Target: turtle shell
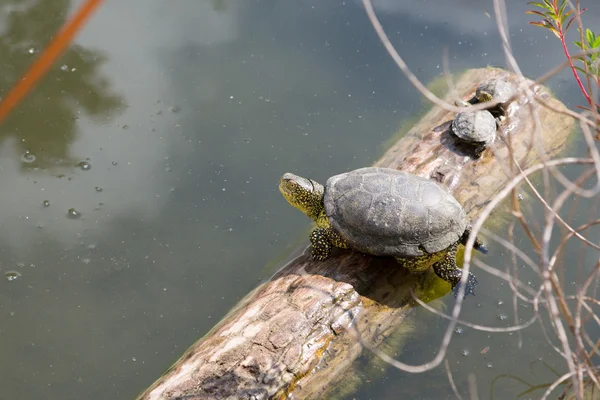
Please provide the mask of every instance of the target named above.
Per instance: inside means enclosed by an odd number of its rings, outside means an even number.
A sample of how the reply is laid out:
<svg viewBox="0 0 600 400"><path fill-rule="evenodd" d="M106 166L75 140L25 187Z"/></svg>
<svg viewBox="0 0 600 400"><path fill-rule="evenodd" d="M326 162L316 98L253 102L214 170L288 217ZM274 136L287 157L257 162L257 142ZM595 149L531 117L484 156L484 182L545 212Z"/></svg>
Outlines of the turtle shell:
<svg viewBox="0 0 600 400"><path fill-rule="evenodd" d="M444 250L459 240L467 225L466 215L462 207L455 198L433 181L393 169L368 167L330 177L325 185L324 202L325 211L333 228L349 243L350 247L365 253L382 256L414 256L423 254L422 248L428 253Z"/></svg>
<svg viewBox="0 0 600 400"><path fill-rule="evenodd" d="M476 90L476 98L480 100L486 96L483 94L488 94L492 96L493 101L497 101L501 103L505 103L516 93L516 89L512 84L507 81L500 79L491 79L481 83Z"/></svg>
<svg viewBox="0 0 600 400"><path fill-rule="evenodd" d="M472 112L464 112L458 113L452 122L452 130L455 135L466 142L473 143L479 143L490 144L494 140L496 133L496 121L493 115L488 110L479 110Z"/></svg>

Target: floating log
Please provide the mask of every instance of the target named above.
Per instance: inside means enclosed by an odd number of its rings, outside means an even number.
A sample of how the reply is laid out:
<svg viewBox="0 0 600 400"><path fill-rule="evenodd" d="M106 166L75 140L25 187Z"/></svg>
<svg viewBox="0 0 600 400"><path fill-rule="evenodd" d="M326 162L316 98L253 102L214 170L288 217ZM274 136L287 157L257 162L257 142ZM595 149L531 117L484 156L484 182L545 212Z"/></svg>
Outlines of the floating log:
<svg viewBox="0 0 600 400"><path fill-rule="evenodd" d="M430 300L448 292L451 287L431 273L414 275L399 267L395 261L346 250L334 250L333 256L322 262L312 260L309 250L281 268L272 278L249 294L205 336L192 345L168 371L139 396L137 400L216 399L326 398L328 390L350 384L353 378L353 362L365 348L356 340L357 333L367 345L378 348L390 333L400 328L415 303L409 291ZM450 132L450 122L455 115L435 106L403 137L396 142L375 165L405 171L437 181L451 192L464 207L469 219L473 220L494 195L498 193L510 179L510 154L506 143L509 138L513 149L512 154L524 170L540 161L538 137L533 136L535 123L527 103L521 99L511 102L499 128L499 139L478 158L473 157L467 148ZM543 146L548 156L555 155L564 148L575 123L569 116L536 105L543 134ZM471 99L477 85L486 79L503 78L516 82L516 77L496 68L468 70L455 84L455 93L463 99ZM564 105L539 88L540 93L554 109L565 109Z"/></svg>

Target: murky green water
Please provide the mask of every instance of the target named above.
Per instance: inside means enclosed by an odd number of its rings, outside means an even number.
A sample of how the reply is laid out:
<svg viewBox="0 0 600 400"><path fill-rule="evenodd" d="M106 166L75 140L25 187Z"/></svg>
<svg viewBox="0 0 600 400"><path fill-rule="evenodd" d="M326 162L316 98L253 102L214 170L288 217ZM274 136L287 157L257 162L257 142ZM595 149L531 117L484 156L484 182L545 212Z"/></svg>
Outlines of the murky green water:
<svg viewBox="0 0 600 400"><path fill-rule="evenodd" d="M374 162L383 151L383 144L424 104L419 94L400 73L379 44L358 1L327 1L282 2L213 0L168 2L152 0L104 3L72 46L33 92L0 128L0 272L7 278L0 282L0 399L130 399L154 381L188 346L210 329L240 298L273 273L279 260L288 256L304 235L309 222L285 203L276 189L278 177L286 170L319 179ZM425 83L441 74L442 50L448 47L452 70L504 63L489 1L382 1L376 5L392 41ZM528 388L502 376L510 373L537 386L555 379L551 367L563 374L564 366L534 327L522 334L523 348L518 348L517 335L479 333L466 329L456 338L448 356L458 386L466 396L467 374L476 371L480 398L487 398L495 379L494 399L510 399ZM42 1L0 0L0 97L6 93L78 4L65 0ZM542 30L529 26L523 3L508 9L514 49L525 74L536 75L563 61L558 41ZM444 370L414 376L390 369L354 395L360 399L384 399L411 394L423 399L453 398ZM481 324L501 326L513 321L511 294L505 285L481 272L482 287L476 300L468 303L462 317ZM446 324L422 310L417 315L429 335L408 341L401 360L416 363L432 358ZM554 92L571 107L583 102L568 70L550 81ZM496 246L486 260L493 265L505 265L503 251ZM600 7L587 3L586 21L599 21ZM575 214L584 222L589 213ZM538 391L523 398L540 397Z"/></svg>

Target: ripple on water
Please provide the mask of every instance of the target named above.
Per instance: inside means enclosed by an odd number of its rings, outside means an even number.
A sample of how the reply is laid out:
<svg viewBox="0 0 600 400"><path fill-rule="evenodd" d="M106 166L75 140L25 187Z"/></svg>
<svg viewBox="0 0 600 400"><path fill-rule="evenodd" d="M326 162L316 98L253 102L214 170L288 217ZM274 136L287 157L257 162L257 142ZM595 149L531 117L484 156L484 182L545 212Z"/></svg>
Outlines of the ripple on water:
<svg viewBox="0 0 600 400"><path fill-rule="evenodd" d="M36 156L28 151L22 155L21 160L26 163L32 163L36 161Z"/></svg>
<svg viewBox="0 0 600 400"><path fill-rule="evenodd" d="M10 282L14 281L20 278L23 275L19 272L14 270L12 270L4 273L5 279Z"/></svg>

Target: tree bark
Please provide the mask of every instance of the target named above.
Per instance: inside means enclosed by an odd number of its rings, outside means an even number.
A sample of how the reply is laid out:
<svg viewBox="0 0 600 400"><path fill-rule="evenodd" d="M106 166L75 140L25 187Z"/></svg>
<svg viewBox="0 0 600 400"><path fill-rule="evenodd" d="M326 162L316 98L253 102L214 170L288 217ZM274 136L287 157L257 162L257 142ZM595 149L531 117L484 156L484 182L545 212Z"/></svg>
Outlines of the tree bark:
<svg viewBox="0 0 600 400"><path fill-rule="evenodd" d="M221 399L320 398L330 389L352 381L352 364L364 348L356 340L357 333L368 346L378 347L391 332L400 328L414 304L410 291L414 291L419 297L430 300L448 292L451 287L430 272L414 276L398 266L395 261L345 250L335 250L332 257L322 262L312 260L309 250L281 268L272 278L249 294L211 331L188 349L184 355L161 377L139 396L137 400ZM540 162L540 140L548 156L555 155L564 147L575 123L571 118L536 104L543 137L534 137L535 123L527 103L522 98L511 103L499 129L499 139L477 159L470 156L470 152L450 131L450 122L455 115L435 106L402 138L391 147L375 165L401 170L435 180L448 189L464 207L469 219L475 219L481 210L503 187L511 178L511 160L506 141L510 139L513 156L524 169ZM486 68L467 71L456 83L456 93L463 99L471 98L477 85L483 80L505 76L514 81L515 77L500 69ZM545 101L557 109L565 109L563 104L544 93Z"/></svg>

